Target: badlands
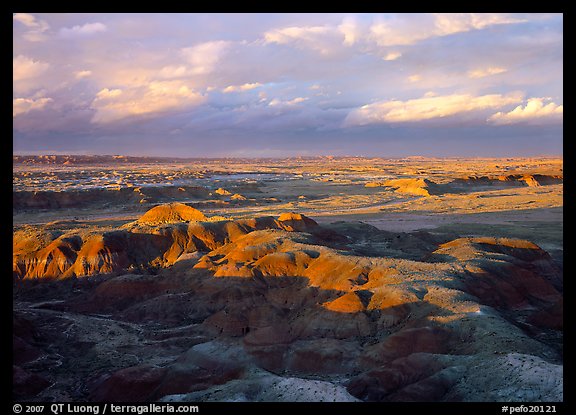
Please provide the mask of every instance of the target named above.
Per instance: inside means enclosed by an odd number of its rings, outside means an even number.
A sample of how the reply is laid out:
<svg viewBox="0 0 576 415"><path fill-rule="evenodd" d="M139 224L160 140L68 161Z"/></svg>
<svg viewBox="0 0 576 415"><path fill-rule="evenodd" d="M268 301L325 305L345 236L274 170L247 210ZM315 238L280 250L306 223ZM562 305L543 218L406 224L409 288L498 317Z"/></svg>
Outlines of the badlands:
<svg viewBox="0 0 576 415"><path fill-rule="evenodd" d="M140 402L269 401L390 402L437 401L560 402L563 397L563 161L555 158L530 159L318 158L264 159L163 159L108 156L14 156L13 179L13 396L16 401Z"/></svg>

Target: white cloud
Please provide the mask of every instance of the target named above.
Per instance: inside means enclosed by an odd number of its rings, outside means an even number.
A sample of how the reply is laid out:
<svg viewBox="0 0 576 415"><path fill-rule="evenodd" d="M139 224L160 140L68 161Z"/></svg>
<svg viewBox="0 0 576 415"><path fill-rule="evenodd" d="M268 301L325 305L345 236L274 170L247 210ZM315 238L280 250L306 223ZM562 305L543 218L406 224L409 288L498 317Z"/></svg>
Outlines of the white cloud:
<svg viewBox="0 0 576 415"><path fill-rule="evenodd" d="M189 72L192 74L204 74L212 72L220 60L229 48L232 42L219 40L202 43L191 47L184 48L181 50L181 54L184 58L192 67ZM176 72L181 72L181 67L176 68Z"/></svg>
<svg viewBox="0 0 576 415"><path fill-rule="evenodd" d="M135 88L147 86L152 81L158 78L158 70L154 68L150 68L144 64L140 66L135 64L132 66L122 63L116 64L105 62L95 68L97 71L97 76L93 76L97 80L98 85L103 86L112 84L124 88Z"/></svg>
<svg viewBox="0 0 576 415"><path fill-rule="evenodd" d="M15 13L13 16L13 21L18 22L30 29L22 35L24 39L33 42L39 42L44 41L48 38L44 33L49 30L50 27L46 21L38 19L34 16L30 14L26 13Z"/></svg>
<svg viewBox="0 0 576 415"><path fill-rule="evenodd" d="M414 74L407 77L407 80L412 83L418 82L422 80L422 76L418 74Z"/></svg>
<svg viewBox="0 0 576 415"><path fill-rule="evenodd" d="M494 25L519 23L527 20L505 14L465 13L441 14L398 14L385 17L379 16L371 22L362 21L353 16L346 16L339 25L325 25L293 26L271 29L264 33L264 43L271 44L291 45L298 48L315 50L324 55L333 55L345 51L354 46L356 52L375 54L387 61L395 60L402 56L401 52L394 50L384 54L380 48L411 45L430 38L483 29Z"/></svg>
<svg viewBox="0 0 576 415"><path fill-rule="evenodd" d="M26 98L17 98L13 100L13 117L30 112L30 111L43 109L47 104L53 101L51 98L40 98L35 100Z"/></svg>
<svg viewBox="0 0 576 415"><path fill-rule="evenodd" d="M468 73L468 77L473 78L481 78L506 72L507 70L506 68L500 67L488 67L486 68L481 68L469 71Z"/></svg>
<svg viewBox="0 0 576 415"><path fill-rule="evenodd" d="M361 35L358 25L356 21L353 17L346 17L338 27L339 31L341 32L344 37L343 44L347 46L351 46L357 42Z"/></svg>
<svg viewBox="0 0 576 415"><path fill-rule="evenodd" d="M474 30L479 30L494 25L519 23L527 21L504 14L474 13L439 13L428 15L400 15L388 20L374 23L370 28L370 38L380 46L388 46L411 45L429 38L443 36Z"/></svg>
<svg viewBox="0 0 576 415"><path fill-rule="evenodd" d="M163 67L160 71L159 74L160 78L166 79L179 78L184 76L187 74L188 70L184 65L171 65Z"/></svg>
<svg viewBox="0 0 576 415"><path fill-rule="evenodd" d="M474 96L467 94L457 94L442 96L430 96L404 101L395 100L379 102L363 106L350 112L345 121L344 126L363 125L378 123L396 123L427 120L446 117L468 112L502 107L502 106L522 102L522 96L517 93L507 95L494 94L479 96Z"/></svg>
<svg viewBox="0 0 576 415"><path fill-rule="evenodd" d="M546 98L530 98L525 106L521 105L518 106L509 112L499 112L489 117L488 121L497 125L503 125L519 123L539 124L549 122L563 121L563 105L558 105L552 102L545 104Z"/></svg>
<svg viewBox="0 0 576 415"><path fill-rule="evenodd" d="M111 90L107 88L105 88L101 90L96 94L96 100L103 100L120 96L122 94L122 90L120 89L113 89Z"/></svg>
<svg viewBox="0 0 576 415"><path fill-rule="evenodd" d="M15 13L13 16L13 20L21 23L28 27L35 28L39 26L38 22L34 16L30 14L24 13Z"/></svg>
<svg viewBox="0 0 576 415"><path fill-rule="evenodd" d="M244 83L246 84L238 85L232 85L228 86L221 91L225 93L240 92L251 90L259 87L262 86L260 83Z"/></svg>
<svg viewBox="0 0 576 415"><path fill-rule="evenodd" d="M92 23L87 23L83 25L76 25L71 28L61 28L59 32L62 37L66 38L70 38L80 36L87 36L107 31L107 26L102 23L98 22Z"/></svg>
<svg viewBox="0 0 576 415"><path fill-rule="evenodd" d="M505 14L485 13L437 13L435 17L436 34L440 36L473 30L479 30L493 25L521 23L527 21L524 19L520 19L509 16Z"/></svg>
<svg viewBox="0 0 576 415"><path fill-rule="evenodd" d="M48 63L34 60L33 59L23 55L19 55L13 59L13 81L19 81L33 78L37 77L46 71L50 66Z"/></svg>
<svg viewBox="0 0 576 415"><path fill-rule="evenodd" d="M383 58L383 60L388 61L393 61L401 57L403 55L399 52L388 52Z"/></svg>
<svg viewBox="0 0 576 415"><path fill-rule="evenodd" d="M74 72L75 79L81 79L89 77L93 74L92 73L90 70L83 70Z"/></svg>
<svg viewBox="0 0 576 415"><path fill-rule="evenodd" d="M370 40L374 41L379 46L385 47L390 46L397 46L410 45L431 36L430 31L425 30L422 26L412 25L408 22L401 20L393 20L395 21L374 23L370 28Z"/></svg>
<svg viewBox="0 0 576 415"><path fill-rule="evenodd" d="M264 34L265 41L268 43L272 43L285 44L300 40L314 42L319 35L324 35L330 32L332 29L327 26L317 26L299 27L295 26L293 27L288 27L280 29L275 29Z"/></svg>
<svg viewBox="0 0 576 415"><path fill-rule="evenodd" d="M301 103L309 99L306 97L297 97L295 98L287 101L283 101L277 98L272 99L269 103L270 104L267 105L275 107L274 106L278 107L281 106L293 106L297 104Z"/></svg>
<svg viewBox="0 0 576 415"><path fill-rule="evenodd" d="M322 55L330 55L337 51L342 49L342 44L347 44L349 47L352 43L351 32L346 35L339 28L332 26L294 26L269 31L264 34L265 43L288 44L304 49L310 49L318 52ZM354 42L357 40L354 36Z"/></svg>
<svg viewBox="0 0 576 415"><path fill-rule="evenodd" d="M205 100L204 96L188 87L185 83L178 81L154 81L145 87L123 90L106 88L99 91L92 103L92 108L97 111L92 119L92 123L107 123L117 121L129 117L185 109L200 104Z"/></svg>

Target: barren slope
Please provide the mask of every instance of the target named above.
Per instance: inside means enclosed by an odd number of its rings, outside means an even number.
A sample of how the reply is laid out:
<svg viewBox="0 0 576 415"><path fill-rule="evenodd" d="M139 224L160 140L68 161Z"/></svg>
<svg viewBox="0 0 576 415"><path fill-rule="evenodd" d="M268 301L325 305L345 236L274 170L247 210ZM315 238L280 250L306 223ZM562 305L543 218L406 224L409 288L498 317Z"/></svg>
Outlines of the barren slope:
<svg viewBox="0 0 576 415"><path fill-rule="evenodd" d="M506 238L460 237L451 239L425 232L401 233L382 231L365 224L318 225L313 219L297 213L237 220L210 218L184 205L156 206L142 218L113 231L75 230L63 233L29 227L14 234L14 397L21 400L131 401L176 400L227 400L242 401L273 400L464 401L487 400L562 401L562 271L546 251L530 241ZM547 373L546 382L538 381L538 374Z"/></svg>

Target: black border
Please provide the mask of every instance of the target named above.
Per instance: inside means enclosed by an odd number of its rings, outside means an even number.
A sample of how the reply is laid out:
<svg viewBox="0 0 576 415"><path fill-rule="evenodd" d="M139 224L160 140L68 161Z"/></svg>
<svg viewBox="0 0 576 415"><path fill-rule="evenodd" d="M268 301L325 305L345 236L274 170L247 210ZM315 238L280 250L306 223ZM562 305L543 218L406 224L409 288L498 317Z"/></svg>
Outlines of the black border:
<svg viewBox="0 0 576 415"><path fill-rule="evenodd" d="M238 411L294 411L300 410L323 411L330 414L349 414L360 413L397 414L408 411L416 413L448 415L452 414L463 415L467 413L491 414L502 413L502 406L556 405L556 414L575 413L573 409L574 398L571 394L573 374L572 339L574 333L569 324L564 336L564 366L568 367L564 377L564 402L550 403L535 402L509 403L481 402L449 403L442 402L426 403L228 403L189 403L200 407L200 414L212 413L217 414ZM572 13L568 12L570 2L549 1L545 3L510 1L491 2L487 1L473 3L427 2L421 4L402 2L356 1L352 3L331 4L331 13L344 13L435 12L525 12L530 13L543 12L564 13L564 29L572 30ZM232 13L327 13L327 4L288 2L253 1L223 3L209 2L197 3L179 2L163 3L139 2L137 12L147 13L160 12L173 13L188 12L219 13L223 12ZM28 1L18 4L7 5L11 11L1 14L4 18L0 27L7 32L11 26L11 17L14 12L78 13L83 12L134 12L133 4L117 2L113 4L81 2L47 2ZM6 309L2 313L6 321L3 327L9 327L12 333L12 314L13 310L11 272L7 265L4 279L7 286L3 291L8 298L1 303ZM574 165L568 157L568 163L564 163L564 203L569 213L573 205L573 190L572 182ZM563 127L569 133L564 133L564 151L571 157L574 137L571 130L571 122L566 122ZM564 46L566 59L564 65L569 87L574 72L571 53L574 49ZM565 293L572 294L572 264L565 261ZM12 385L11 368L13 359L11 353L9 359L3 359L5 373L11 378L4 385ZM12 165L12 151L5 151L6 169ZM9 104L5 101L5 125L9 125ZM14 402L11 397L6 408L7 414L12 412ZM2 226L6 231L6 242L11 239L10 226ZM565 321L572 322L564 308ZM50 403L46 403L45 413L49 413ZM569 245L564 257L571 255ZM6 255L6 264L11 264L11 259ZM4 176L7 188L9 174ZM13 140L6 148L13 149ZM574 36L564 36L565 42ZM7 46L8 32L3 43ZM4 83L10 82L6 76ZM26 402L18 402L25 407ZM10 90L7 84L4 91ZM566 219L571 222L570 214ZM569 225L567 229L576 229ZM133 403L140 406L144 403ZM571 116L565 119L571 121ZM566 108L571 108L569 103Z"/></svg>

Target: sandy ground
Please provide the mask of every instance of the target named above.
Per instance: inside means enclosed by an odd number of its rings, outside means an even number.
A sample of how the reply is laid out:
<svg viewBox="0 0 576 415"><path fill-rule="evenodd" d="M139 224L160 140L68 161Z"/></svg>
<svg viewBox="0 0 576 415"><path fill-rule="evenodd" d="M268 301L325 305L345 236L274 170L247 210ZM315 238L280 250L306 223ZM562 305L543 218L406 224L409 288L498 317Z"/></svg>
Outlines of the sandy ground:
<svg viewBox="0 0 576 415"><path fill-rule="evenodd" d="M475 224L510 225L518 223L531 223L538 224L544 222L563 222L563 207L558 208L550 208L526 210L461 214L425 214L406 212L385 212L360 214L356 213L335 215L320 215L313 217L320 223L329 223L337 221L361 221L381 229L399 232L408 232L423 229L432 229L441 226L446 226L458 224Z"/></svg>

